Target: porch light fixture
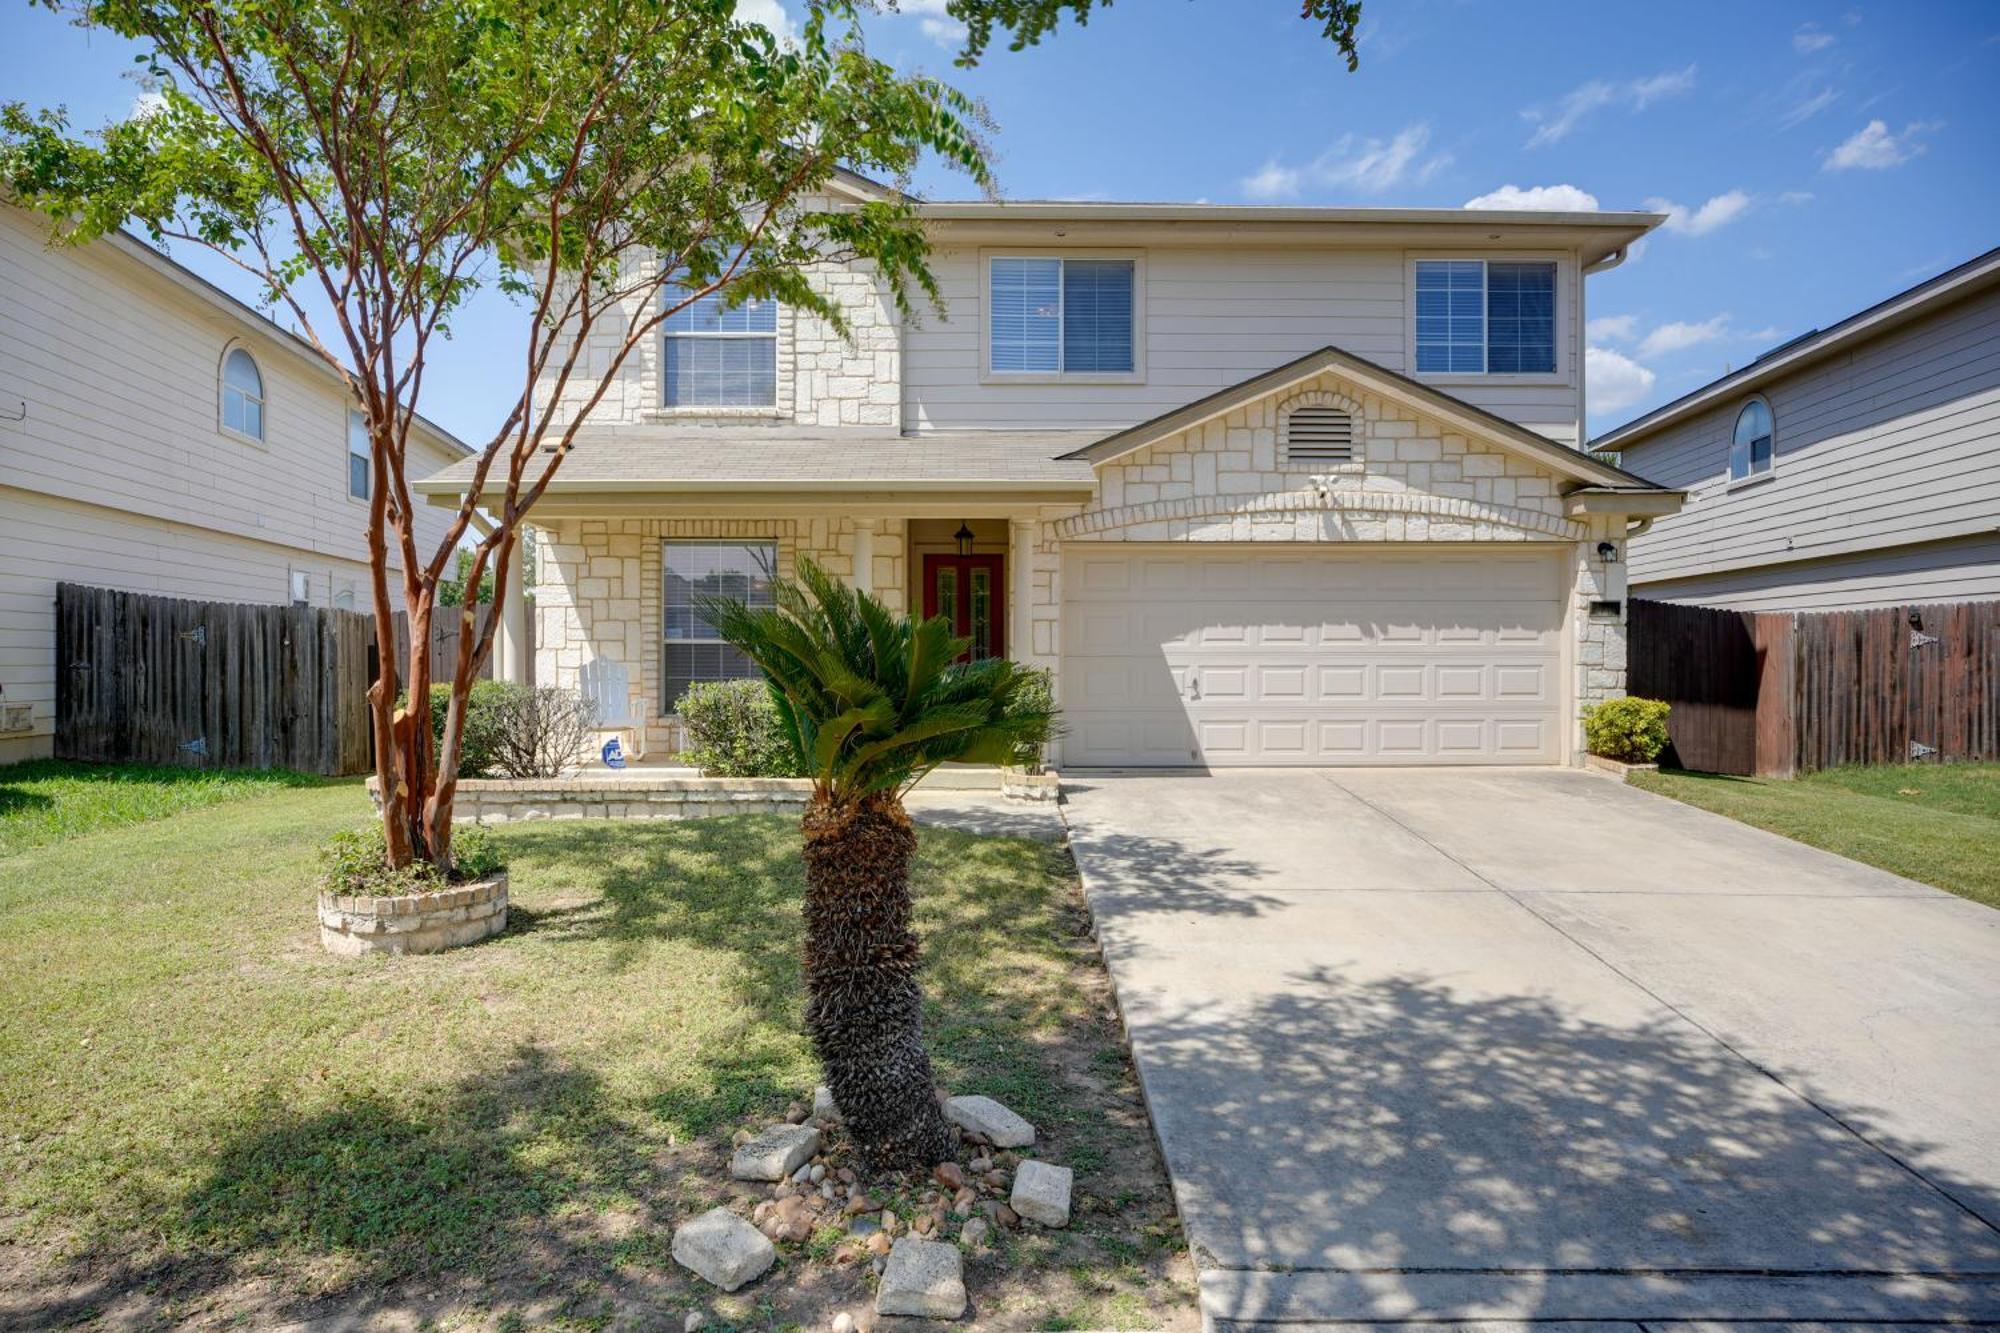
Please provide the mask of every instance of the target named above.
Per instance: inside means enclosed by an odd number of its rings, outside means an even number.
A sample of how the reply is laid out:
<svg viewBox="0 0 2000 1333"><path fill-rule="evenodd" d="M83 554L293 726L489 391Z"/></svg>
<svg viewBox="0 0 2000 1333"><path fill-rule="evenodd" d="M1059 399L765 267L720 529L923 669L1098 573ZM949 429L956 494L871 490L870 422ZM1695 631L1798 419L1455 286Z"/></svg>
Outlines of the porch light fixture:
<svg viewBox="0 0 2000 1333"><path fill-rule="evenodd" d="M1616 545L1609 541L1603 541L1597 544L1596 551L1601 562L1607 565L1616 563L1618 559L1618 553Z"/></svg>
<svg viewBox="0 0 2000 1333"><path fill-rule="evenodd" d="M971 556L975 535L964 520L954 534L954 538L958 554L962 556Z"/></svg>

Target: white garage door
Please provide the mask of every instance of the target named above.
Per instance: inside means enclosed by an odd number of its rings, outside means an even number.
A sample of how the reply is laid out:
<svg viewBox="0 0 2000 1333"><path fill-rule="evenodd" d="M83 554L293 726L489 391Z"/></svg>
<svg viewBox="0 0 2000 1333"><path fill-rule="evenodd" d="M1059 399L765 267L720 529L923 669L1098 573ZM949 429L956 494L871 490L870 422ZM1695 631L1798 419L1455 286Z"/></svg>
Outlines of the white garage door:
<svg viewBox="0 0 2000 1333"><path fill-rule="evenodd" d="M1303 550L1267 546L1091 547L1072 544L1063 565L1062 682L1065 766L1553 763L1561 761L1564 690L1560 662L1566 561L1548 548L1353 547Z"/></svg>

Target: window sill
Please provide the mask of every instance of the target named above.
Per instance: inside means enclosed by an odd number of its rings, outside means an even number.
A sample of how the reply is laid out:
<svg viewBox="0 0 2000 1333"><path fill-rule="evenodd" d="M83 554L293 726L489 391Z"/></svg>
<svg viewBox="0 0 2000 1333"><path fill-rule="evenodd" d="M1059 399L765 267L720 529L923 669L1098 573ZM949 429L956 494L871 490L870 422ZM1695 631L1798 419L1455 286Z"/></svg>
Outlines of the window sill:
<svg viewBox="0 0 2000 1333"><path fill-rule="evenodd" d="M224 425L218 425L217 429L219 434L228 439L260 449L269 449L266 440L246 433Z"/></svg>
<svg viewBox="0 0 2000 1333"><path fill-rule="evenodd" d="M651 422L679 422L709 420L760 420L779 421L790 420L793 413L778 407L685 406L681 407L660 407L644 410L640 419Z"/></svg>
<svg viewBox="0 0 2000 1333"><path fill-rule="evenodd" d="M1768 469L1745 476L1729 480L1724 489L1724 494L1732 494L1740 491L1752 489L1769 483L1775 480L1775 469Z"/></svg>
<svg viewBox="0 0 2000 1333"><path fill-rule="evenodd" d="M986 371L980 375L980 384L991 385L1124 385L1144 384L1146 380L1143 372L1115 373L1096 373L1000 372Z"/></svg>

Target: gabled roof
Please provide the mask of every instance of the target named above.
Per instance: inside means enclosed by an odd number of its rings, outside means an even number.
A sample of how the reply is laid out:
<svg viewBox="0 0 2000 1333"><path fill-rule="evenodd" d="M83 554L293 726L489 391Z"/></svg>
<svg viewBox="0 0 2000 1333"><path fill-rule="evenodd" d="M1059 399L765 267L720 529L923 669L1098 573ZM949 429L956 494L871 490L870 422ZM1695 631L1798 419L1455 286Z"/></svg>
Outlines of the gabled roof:
<svg viewBox="0 0 2000 1333"><path fill-rule="evenodd" d="M1146 447L1259 400L1332 372L1370 391L1440 419L1463 433L1501 446L1582 485L1629 490L1666 490L1636 475L1562 445L1513 422L1365 359L1330 345L1081 448L1066 456L1100 465Z"/></svg>
<svg viewBox="0 0 2000 1333"><path fill-rule="evenodd" d="M1787 341L1742 367L1594 438L1589 445L1590 450L1613 451L1629 448L1663 429L1722 400L1754 391L1757 387L1918 318L1934 309L2000 283L2000 248L1995 248L1935 277L1907 289L1822 330L1814 330Z"/></svg>

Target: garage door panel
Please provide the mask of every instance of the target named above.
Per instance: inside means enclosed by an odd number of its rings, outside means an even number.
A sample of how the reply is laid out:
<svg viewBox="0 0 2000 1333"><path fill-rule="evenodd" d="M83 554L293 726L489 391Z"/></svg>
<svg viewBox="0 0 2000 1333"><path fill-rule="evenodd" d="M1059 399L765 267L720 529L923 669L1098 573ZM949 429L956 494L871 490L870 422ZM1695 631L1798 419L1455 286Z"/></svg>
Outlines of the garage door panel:
<svg viewBox="0 0 2000 1333"><path fill-rule="evenodd" d="M1073 579L1065 562L1064 662L1065 762L1075 765L1556 762L1561 758L1563 554L1546 548L1486 552L1347 549L1271 554L1223 544L1088 554L1089 579ZM1122 575L1106 565L1122 559L1129 568Z"/></svg>

